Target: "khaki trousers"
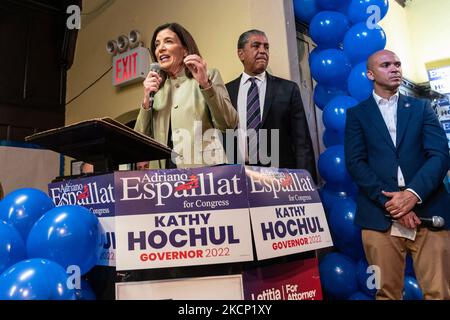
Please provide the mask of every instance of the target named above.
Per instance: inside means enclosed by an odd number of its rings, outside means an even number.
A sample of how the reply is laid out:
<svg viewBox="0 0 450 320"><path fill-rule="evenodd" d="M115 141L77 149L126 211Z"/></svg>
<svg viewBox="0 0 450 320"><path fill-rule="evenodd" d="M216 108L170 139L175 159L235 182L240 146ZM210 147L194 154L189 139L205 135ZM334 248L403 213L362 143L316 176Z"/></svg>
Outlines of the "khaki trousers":
<svg viewBox="0 0 450 320"><path fill-rule="evenodd" d="M377 292L376 297L377 300L384 300L388 299L401 300L404 284L404 274L407 252L412 255L414 270L418 283L421 288L424 295L424 299L441 299L450 300L450 230L432 231L423 227L418 228L415 241L390 235L391 229L384 232L362 229L362 238L365 252L368 263L379 267L380 275L380 288Z"/></svg>

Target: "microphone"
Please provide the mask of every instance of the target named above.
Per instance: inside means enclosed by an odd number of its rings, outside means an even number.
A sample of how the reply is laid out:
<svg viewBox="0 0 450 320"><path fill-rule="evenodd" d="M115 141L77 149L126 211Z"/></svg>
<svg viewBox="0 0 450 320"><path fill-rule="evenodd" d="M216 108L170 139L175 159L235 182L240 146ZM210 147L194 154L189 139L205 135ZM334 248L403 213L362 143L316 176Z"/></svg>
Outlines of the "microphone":
<svg viewBox="0 0 450 320"><path fill-rule="evenodd" d="M445 224L445 220L443 217L439 216L433 216L430 218L422 217L418 217L424 225L430 227L438 229L442 228ZM392 221L396 221L396 219L393 219L390 215L386 214L385 213L385 217L389 218Z"/></svg>
<svg viewBox="0 0 450 320"><path fill-rule="evenodd" d="M150 71L156 72L156 73L160 74L160 64L156 62L150 64ZM150 92L149 97L149 105L152 106L153 104L155 92Z"/></svg>
<svg viewBox="0 0 450 320"><path fill-rule="evenodd" d="M430 218L419 217L419 218L426 226L430 226L434 228L440 228L444 227L445 223L445 219L443 217L439 216L433 216Z"/></svg>

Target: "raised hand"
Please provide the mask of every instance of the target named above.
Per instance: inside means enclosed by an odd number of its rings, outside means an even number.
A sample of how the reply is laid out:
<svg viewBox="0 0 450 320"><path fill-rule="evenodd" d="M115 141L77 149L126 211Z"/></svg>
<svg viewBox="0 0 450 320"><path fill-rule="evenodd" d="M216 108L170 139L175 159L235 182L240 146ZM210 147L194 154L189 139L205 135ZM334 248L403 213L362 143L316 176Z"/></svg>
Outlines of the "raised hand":
<svg viewBox="0 0 450 320"><path fill-rule="evenodd" d="M191 54L193 55L189 55L184 58L184 63L191 72L194 78L199 84L203 89L209 88L211 85L208 78L206 61L204 60L199 56L195 54Z"/></svg>

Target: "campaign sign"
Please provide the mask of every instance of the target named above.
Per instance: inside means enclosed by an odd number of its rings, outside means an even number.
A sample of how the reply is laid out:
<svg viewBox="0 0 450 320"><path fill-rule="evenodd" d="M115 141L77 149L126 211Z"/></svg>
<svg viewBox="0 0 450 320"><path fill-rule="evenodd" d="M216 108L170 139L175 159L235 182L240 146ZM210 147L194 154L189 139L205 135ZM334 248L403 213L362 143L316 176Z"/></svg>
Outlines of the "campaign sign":
<svg viewBox="0 0 450 320"><path fill-rule="evenodd" d="M322 300L322 293L317 258L307 259L265 267L258 268L254 270L248 271L243 273L244 289L245 300Z"/></svg>
<svg viewBox="0 0 450 320"><path fill-rule="evenodd" d="M440 105L436 106L436 110L438 117L439 120L442 121L450 120L450 105L448 104L444 105Z"/></svg>
<svg viewBox="0 0 450 320"><path fill-rule="evenodd" d="M442 119L441 124L447 136L449 143L449 148L450 146L450 119L448 120L443 120Z"/></svg>
<svg viewBox="0 0 450 320"><path fill-rule="evenodd" d="M242 275L237 275L205 277L192 278L170 279L147 281L128 282L116 283L116 300L244 300L243 292ZM187 311L183 314L189 314Z"/></svg>
<svg viewBox="0 0 450 320"><path fill-rule="evenodd" d="M115 172L116 209L117 270L132 270L238 262L253 260L250 223L244 167L240 166L219 166L191 169L157 170L126 172Z"/></svg>
<svg viewBox="0 0 450 320"><path fill-rule="evenodd" d="M253 167L246 167L250 213L258 261L327 247L333 246L326 218L317 189L309 173L304 170L299 170Z"/></svg>
<svg viewBox="0 0 450 320"><path fill-rule="evenodd" d="M445 94L450 93L450 66L445 66L438 68L434 68L430 70L428 70L428 76L430 81L430 85L431 89L442 94Z"/></svg>
<svg viewBox="0 0 450 320"><path fill-rule="evenodd" d="M48 189L49 194L56 206L75 205L83 206L98 217L102 232L103 247L97 265L106 266L115 266L115 253L116 245L114 228L115 210L114 183L113 174L103 175L63 181L49 184Z"/></svg>

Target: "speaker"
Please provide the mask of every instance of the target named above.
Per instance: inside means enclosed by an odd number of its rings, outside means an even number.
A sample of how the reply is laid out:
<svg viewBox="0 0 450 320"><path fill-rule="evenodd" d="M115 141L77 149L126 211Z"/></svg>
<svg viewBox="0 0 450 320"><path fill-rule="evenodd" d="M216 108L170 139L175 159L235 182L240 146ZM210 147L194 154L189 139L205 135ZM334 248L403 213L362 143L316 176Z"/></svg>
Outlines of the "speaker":
<svg viewBox="0 0 450 320"><path fill-rule="evenodd" d="M118 44L118 48L121 53L127 50L129 46L130 42L129 38L127 36L123 35L120 35L117 42Z"/></svg>
<svg viewBox="0 0 450 320"><path fill-rule="evenodd" d="M117 54L118 50L118 45L117 41L113 40L109 40L107 43L106 47L106 51L110 54L113 55Z"/></svg>
<svg viewBox="0 0 450 320"><path fill-rule="evenodd" d="M140 31L135 30L131 30L129 34L129 43L131 48L134 48L143 44L144 43L140 42L141 36L139 32Z"/></svg>

